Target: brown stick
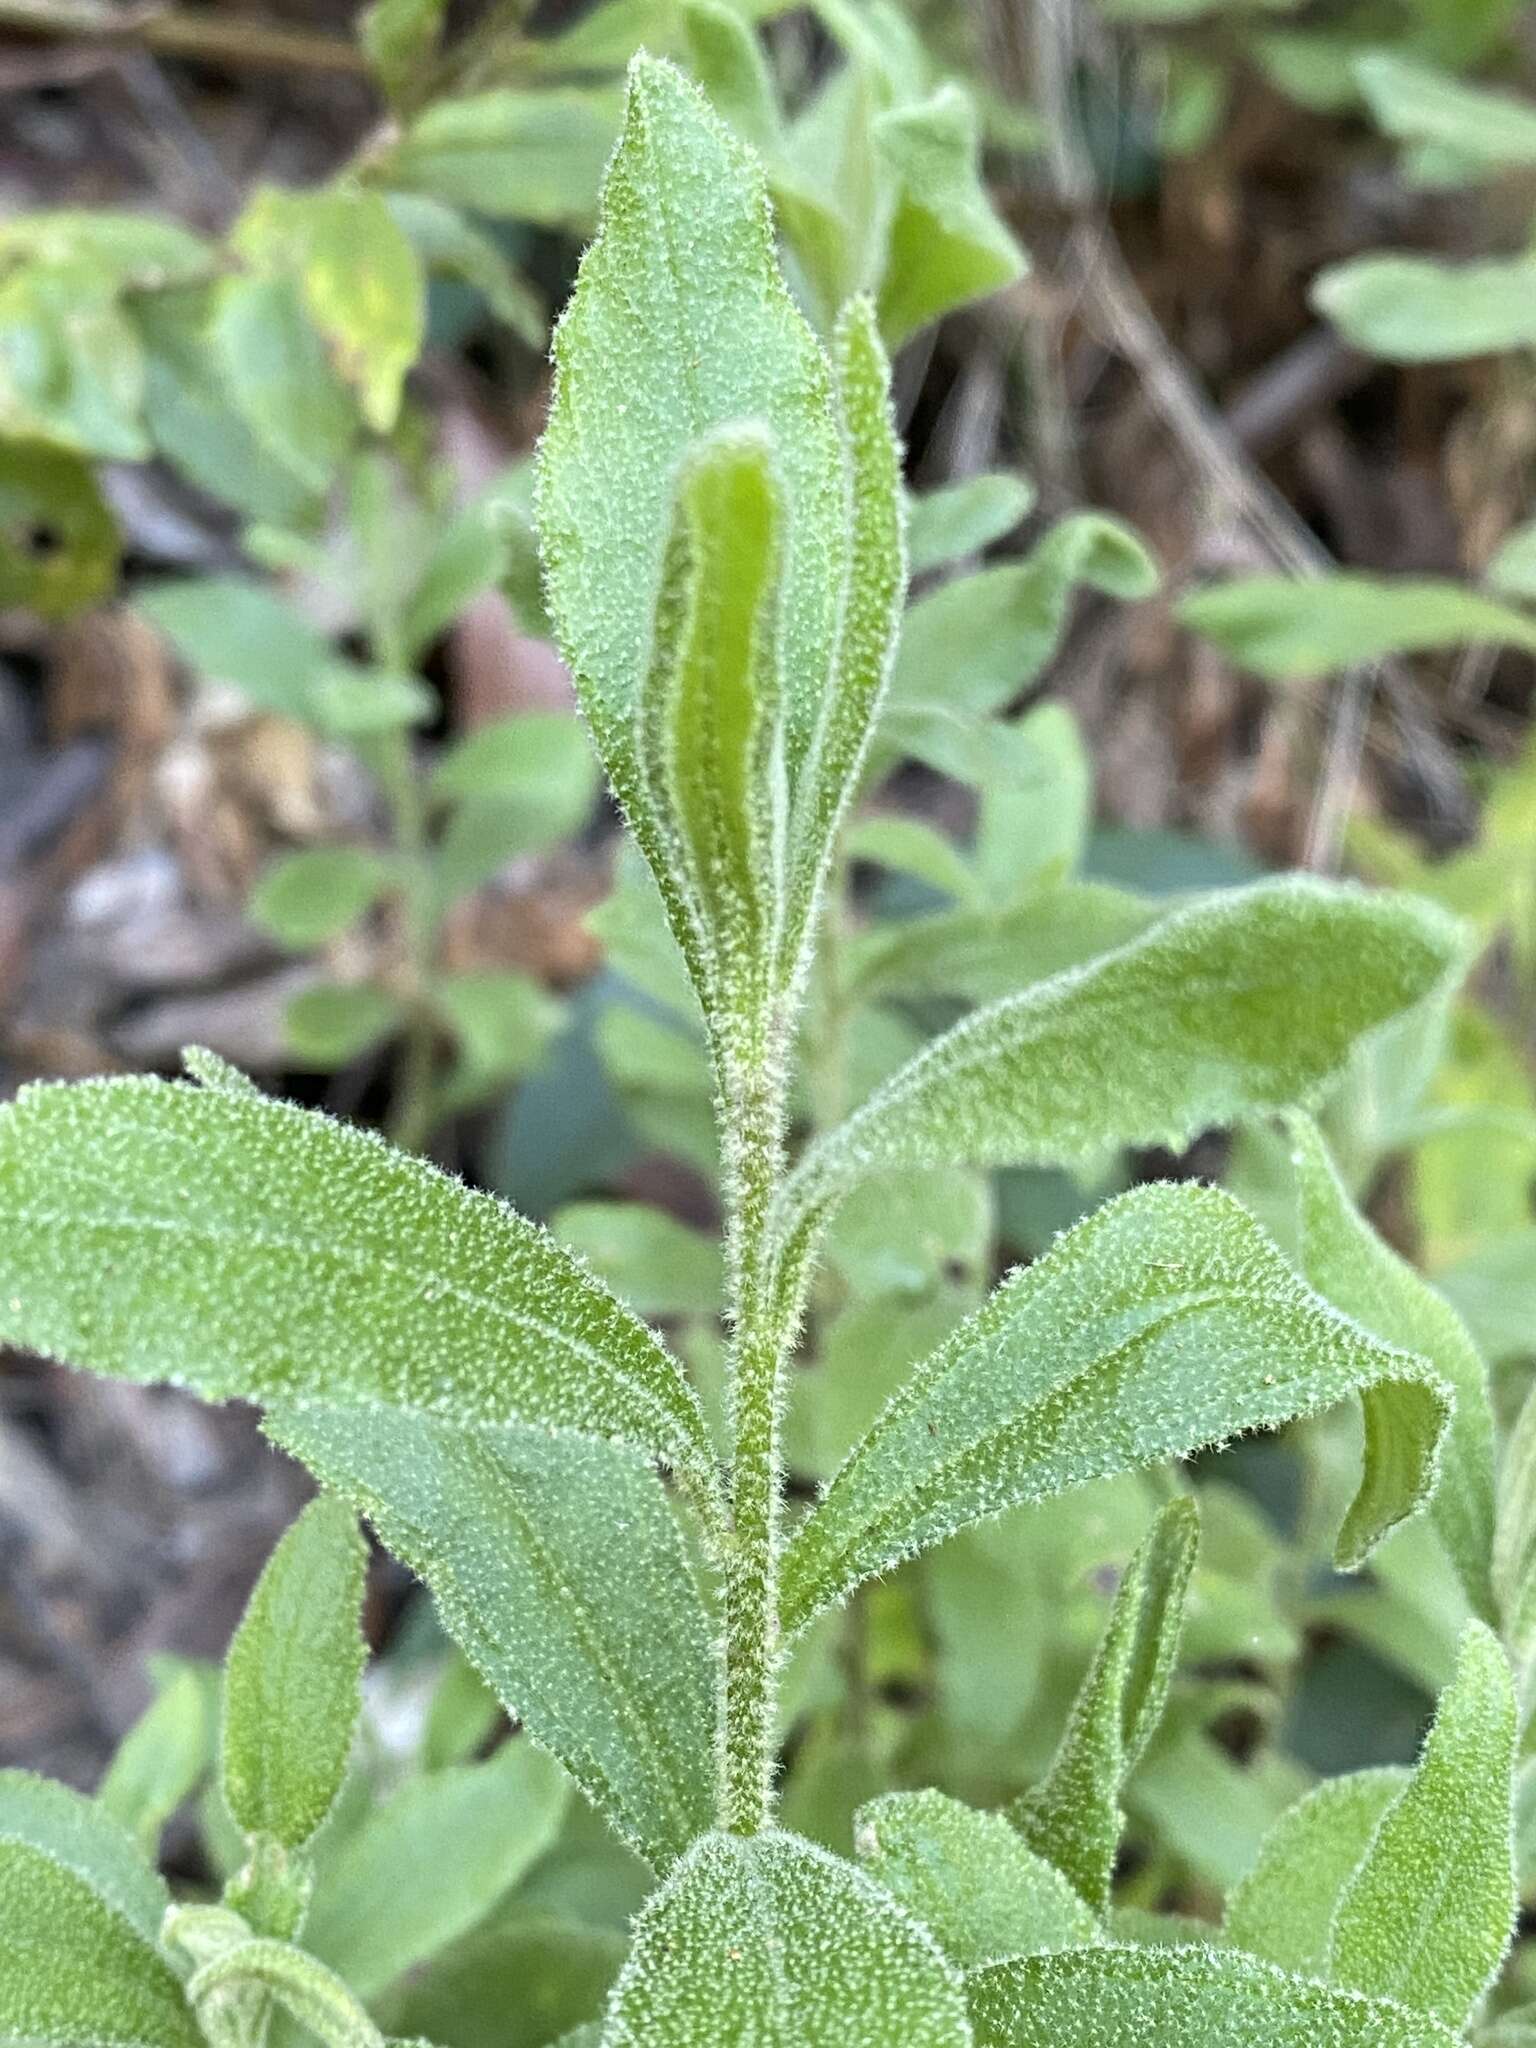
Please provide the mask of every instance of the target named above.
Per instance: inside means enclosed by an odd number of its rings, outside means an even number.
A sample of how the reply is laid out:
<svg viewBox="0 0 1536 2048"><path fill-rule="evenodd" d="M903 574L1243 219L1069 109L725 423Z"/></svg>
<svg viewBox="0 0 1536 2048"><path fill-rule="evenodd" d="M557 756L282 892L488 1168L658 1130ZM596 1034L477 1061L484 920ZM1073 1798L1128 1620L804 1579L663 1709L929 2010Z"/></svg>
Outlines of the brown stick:
<svg viewBox="0 0 1536 2048"><path fill-rule="evenodd" d="M222 63L237 68L295 70L361 77L367 74L366 56L353 42L301 27L289 27L249 17L186 13L167 5L107 6L96 0L0 0L0 32L39 38L133 44L161 55Z"/></svg>

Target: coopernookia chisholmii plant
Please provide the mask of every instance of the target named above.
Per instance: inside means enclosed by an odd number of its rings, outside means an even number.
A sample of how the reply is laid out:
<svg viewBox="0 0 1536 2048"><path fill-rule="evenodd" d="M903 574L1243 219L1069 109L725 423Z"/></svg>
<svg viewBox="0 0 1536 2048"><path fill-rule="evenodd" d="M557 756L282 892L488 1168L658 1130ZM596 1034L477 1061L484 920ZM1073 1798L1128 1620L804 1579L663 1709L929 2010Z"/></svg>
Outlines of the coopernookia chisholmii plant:
<svg viewBox="0 0 1536 2048"><path fill-rule="evenodd" d="M201 1051L182 1080L118 1079L28 1089L0 1118L0 1327L8 1340L104 1374L248 1400L324 1490L275 1552L229 1653L221 1689L218 1794L230 1869L221 1895L175 1901L112 1807L16 1772L0 1775L0 2041L128 2048L257 2048L276 2020L339 2048L383 2043L379 1996L432 1942L378 1954L356 1884L357 1840L388 1843L398 1889L434 1904L493 1797L524 1831L521 1868L548 1844L570 1780L651 1875L605 2014L567 2038L608 2048L1144 2047L1443 2048L1476 2020L1514 1923L1511 1810L1530 1493L1523 1451L1497 1489L1483 1369L1457 1324L1361 1221L1306 1110L1364 1042L1450 990L1465 965L1460 929L1428 904L1305 880L1272 881L1186 902L1086 962L969 1012L795 1157L790 1105L798 1033L831 863L879 721L905 590L903 494L876 308L853 299L822 346L780 275L761 168L674 68L638 58L596 237L555 340L557 378L537 488L549 603L604 769L653 876L696 997L710 1057L724 1175L727 1356L723 1443L682 1365L655 1333L543 1229L365 1132L273 1099ZM1177 1480L1125 1573L1049 1770L1001 1814L917 1789L863 1807L850 1861L780 1825L779 1690L795 1643L862 1584L971 1524L1357 1398L1364 1410L1363 1471L1336 1544L1344 1568L1421 1510L1471 1617L1418 1767L1334 1780L1285 1813L1217 1926L1134 1935L1113 1905L1124 1786L1164 1718L1198 1540L1196 1500ZM935 1165L1066 1165L1239 1123L1280 1133L1293 1213L1284 1251L1231 1195L1190 1181L1141 1186L1104 1203L922 1358L809 1507L786 1500L781 1430L790 1368L825 1229L859 1183ZM443 1624L523 1733L427 1799L408 1791L330 1855L359 1708L361 1516L431 1588ZM441 1881L418 1863L431 1809L443 1831Z"/></svg>

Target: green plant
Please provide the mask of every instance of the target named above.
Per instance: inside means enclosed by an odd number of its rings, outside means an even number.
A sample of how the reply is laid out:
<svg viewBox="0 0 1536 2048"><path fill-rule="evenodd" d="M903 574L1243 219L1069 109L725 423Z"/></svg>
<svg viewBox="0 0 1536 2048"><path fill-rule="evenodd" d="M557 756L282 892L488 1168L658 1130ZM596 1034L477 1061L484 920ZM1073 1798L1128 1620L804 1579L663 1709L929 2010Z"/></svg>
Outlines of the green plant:
<svg viewBox="0 0 1536 2048"><path fill-rule="evenodd" d="M326 2043L376 2043L396 2010L425 2027L491 1964L472 1945L486 1901L538 1887L569 1777L627 1847L638 1915L602 2017L578 2013L572 2042L651 2048L708 2043L1265 2043L1437 2048L1479 2021L1516 1918L1512 1790L1529 1671L1530 1425L1518 1429L1497 1481L1485 1368L1459 1320L1360 1216L1314 1119L1443 1010L1468 961L1457 922L1416 898L1285 879L1157 906L1074 878L1072 736L1059 722L988 723L1010 686L982 687L948 738L1049 765L1044 860L1018 884L1008 861L1032 782L982 775L982 828L969 858L935 834L851 828L866 857L941 878L960 903L940 931L875 933L857 1001L835 960L851 801L894 730L947 731L922 688L889 694L906 574L906 517L875 304L851 299L822 345L785 287L759 165L672 66L636 60L598 233L556 340L558 382L540 458L537 512L551 609L603 762L654 884L705 1046L723 1174L723 1439L677 1355L552 1235L365 1133L270 1099L209 1054L188 1054L189 1077L32 1088L0 1116L1 1328L9 1339L103 1373L247 1399L328 1490L279 1547L232 1649L222 1687L220 1899L175 1904L107 1811L23 1776L0 1780L0 2039L133 2045L259 2042L275 2008ZM1088 1488L1360 1399L1365 1430L1328 1534L1345 1569L1412 1534L1448 1574L1468 1618L1418 1767L1342 1781L1282 1815L1220 1925L1140 1912L1113 1887L1132 1782L1189 1705L1175 1684L1200 1528L1196 1497L1174 1472L1123 1575L1032 1781L991 1814L934 1791L889 1792L853 1815L848 1856L809 1840L780 1803L780 1731L819 1629L873 1606L891 1569L1022 1509L1059 1538ZM1120 1191L979 1302L984 1261L960 1259L939 1322L808 1505L787 1497L785 1423L798 1335L826 1276L952 1265L978 1168L1096 1171L1123 1146L1172 1146L1240 1124L1273 1238L1230 1193L1186 1179ZM348 1812L361 1562L354 1512L424 1579L465 1659L524 1731L475 1765L492 1710L461 1662L442 1675L417 1776L375 1814ZM898 992L974 987L974 1007L854 1078L849 1020ZM461 1883L494 1784L517 1788L482 1881ZM667 1307L702 1298L717 1268L656 1229L673 1259ZM790 1159L803 1035L816 1134ZM896 1205L933 1188L940 1243ZM618 1960L610 1932L582 1952L600 1983ZM461 1936L446 1977L405 1975Z"/></svg>

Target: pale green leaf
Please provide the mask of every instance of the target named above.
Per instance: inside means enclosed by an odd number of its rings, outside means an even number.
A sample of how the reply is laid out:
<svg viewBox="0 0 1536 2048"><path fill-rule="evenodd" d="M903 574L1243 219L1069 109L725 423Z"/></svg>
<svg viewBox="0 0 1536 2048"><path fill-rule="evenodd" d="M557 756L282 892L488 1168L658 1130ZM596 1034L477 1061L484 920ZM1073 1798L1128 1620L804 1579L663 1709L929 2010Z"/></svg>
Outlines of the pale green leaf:
<svg viewBox="0 0 1536 2048"><path fill-rule="evenodd" d="M976 1810L935 1791L891 1793L861 1808L855 1818L855 1846L867 1870L932 1933L952 1962L966 1971L984 1962L1094 1943L1100 1937L1097 1919L1060 1870L1033 1852L1003 1817Z"/></svg>
<svg viewBox="0 0 1536 2048"><path fill-rule="evenodd" d="M711 1833L699 1841L646 1906L636 1925L634 1947L616 1986L602 2037L603 2048L718 2048L727 2041L762 2048L892 2048L968 2048L971 2038L959 1976L927 1933L879 1885L852 1866L794 1835L772 1832L746 1838Z"/></svg>
<svg viewBox="0 0 1536 2048"><path fill-rule="evenodd" d="M1536 258L1526 255L1453 265L1425 257L1385 253L1366 255L1324 269L1312 283L1311 302L1354 345L1392 362L1452 361L1536 345Z"/></svg>
<svg viewBox="0 0 1536 2048"><path fill-rule="evenodd" d="M329 1815L342 1783L361 1704L361 1676L366 1654L359 1621L368 1555L350 1508L321 1496L289 1528L261 1574L229 1650L225 1670L221 1756L222 1793L231 1815L248 1835L268 1836L287 1849L301 1848Z"/></svg>
<svg viewBox="0 0 1536 2048"><path fill-rule="evenodd" d="M1179 1498L1166 1505L1126 1567L1101 1641L1080 1690L1063 1737L1045 1778L1012 1808L1009 1816L1035 1851L1067 1876L1090 1906L1101 1913L1107 1908L1125 1816L1120 1805L1124 1788L1161 1721L1178 1654L1186 1598L1198 1550L1199 1520L1193 1500Z"/></svg>
<svg viewBox="0 0 1536 2048"><path fill-rule="evenodd" d="M80 264L116 290L159 291L200 278L216 267L216 252L208 242L182 224L145 213L107 208L60 208L17 211L0 223L0 268L9 269L24 261L36 261L50 268Z"/></svg>
<svg viewBox="0 0 1536 2048"><path fill-rule="evenodd" d="M724 1298L722 1265L718 1242L671 1215L641 1203L596 1201L570 1204L550 1218L553 1236L579 1253L636 1311L647 1316L716 1315Z"/></svg>
<svg viewBox="0 0 1536 2048"><path fill-rule="evenodd" d="M1427 1359L1453 1392L1456 1410L1441 1453L1441 1475L1429 1511L1474 1612L1492 1622L1495 1608L1488 1570L1494 1518L1494 1434L1486 1370L1455 1310L1377 1234L1354 1205L1314 1122L1294 1113L1285 1120L1297 1182L1298 1265L1305 1278L1322 1296L1385 1342Z"/></svg>
<svg viewBox="0 0 1536 2048"><path fill-rule="evenodd" d="M783 150L784 138L776 88L761 43L741 11L716 0L684 0L683 17L690 69L712 104L742 139L771 162Z"/></svg>
<svg viewBox="0 0 1536 2048"><path fill-rule="evenodd" d="M167 580L137 597L136 609L171 640L182 659L207 677L235 684L259 707L303 717L315 678L332 657L328 644L311 626L274 594L248 579L221 576Z"/></svg>
<svg viewBox="0 0 1536 2048"><path fill-rule="evenodd" d="M1133 1946L1100 1948L997 1965L973 1976L969 1984L977 2048L1187 2048L1451 2048L1455 2037L1436 2023L1391 2002L1332 1989L1241 1955L1190 1946L1166 1949Z"/></svg>
<svg viewBox="0 0 1536 2048"><path fill-rule="evenodd" d="M24 608L47 620L61 620L105 598L115 583L120 551L117 526L100 492L90 464L80 456L42 441L4 440L0 442L0 608Z"/></svg>
<svg viewBox="0 0 1536 2048"><path fill-rule="evenodd" d="M432 67L437 54L448 0L372 0L358 19L358 35L372 67L391 103L409 102L432 75Z"/></svg>
<svg viewBox="0 0 1536 2048"><path fill-rule="evenodd" d="M212 1399L369 1405L485 1426L516 1420L635 1442L700 1477L713 1466L703 1418L680 1369L656 1338L537 1226L358 1128L263 1097L145 1078L31 1088L0 1118L0 1213L7 1227L0 1319L9 1340L112 1376L185 1385Z"/></svg>
<svg viewBox="0 0 1536 2048"><path fill-rule="evenodd" d="M981 474L919 495L910 500L908 540L911 572L915 575L978 552L1015 529L1030 511L1036 497L1032 487L1022 476L1002 472Z"/></svg>
<svg viewBox="0 0 1536 2048"><path fill-rule="evenodd" d="M0 433L17 438L39 438L103 459L142 461L150 454L141 419L145 375L143 353L135 330L118 301L116 282L83 257L64 264L24 264L0 273Z"/></svg>
<svg viewBox="0 0 1536 2048"><path fill-rule="evenodd" d="M595 797L597 769L586 736L575 718L556 713L523 713L489 723L460 738L442 753L433 771L431 793L437 801L494 800L505 806L503 821L508 857L565 836L583 823Z"/></svg>
<svg viewBox="0 0 1536 2048"><path fill-rule="evenodd" d="M606 87L598 89L497 90L443 98L419 114L380 166L391 185L428 194L481 213L551 226L581 225L591 220L603 167L613 146L618 110L614 94Z"/></svg>
<svg viewBox="0 0 1536 2048"><path fill-rule="evenodd" d="M557 1032L564 1015L560 1003L530 976L515 971L483 969L438 977L431 985L430 998L458 1041L459 1062L444 1084L440 1106L446 1114L494 1090L535 1065Z"/></svg>
<svg viewBox="0 0 1536 2048"><path fill-rule="evenodd" d="M443 274L468 286L482 297L492 314L507 325L528 347L542 352L547 342L549 311L539 291L514 265L493 235L479 229L456 207L422 193L395 191L385 194L391 214L411 242L429 274Z"/></svg>
<svg viewBox="0 0 1536 2048"><path fill-rule="evenodd" d="M1484 572L1487 582L1503 595L1527 603L1536 602L1536 521L1526 521L1507 534L1487 564Z"/></svg>
<svg viewBox="0 0 1536 2048"><path fill-rule="evenodd" d="M1227 1898L1223 1928L1224 1940L1271 1963L1319 1979L1327 1976L1333 1920L1339 1899L1361 1862L1386 1810L1401 1795L1410 1775L1404 1768L1384 1768L1353 1773L1323 1782L1287 1811L1266 1836L1256 1862Z"/></svg>
<svg viewBox="0 0 1536 2048"><path fill-rule="evenodd" d="M691 1571L678 1522L652 1466L622 1447L520 1427L493 1429L375 1409L310 1408L269 1415L269 1432L364 1512L384 1542L429 1584L447 1628L512 1715L561 1761L614 1828L657 1867L665 1867L711 1822L714 1796L714 1649L712 1628Z"/></svg>
<svg viewBox="0 0 1536 2048"><path fill-rule="evenodd" d="M894 349L930 320L1019 279L1027 269L1027 257L992 206L980 174L977 128L973 104L963 89L951 81L925 102L895 108L875 118L872 141L895 189L878 297L880 327L887 344Z"/></svg>
<svg viewBox="0 0 1536 2048"><path fill-rule="evenodd" d="M134 1924L94 1890L85 1878L38 1846L0 1834L0 2043L19 2048L202 2048L202 2039L175 1975Z"/></svg>
<svg viewBox="0 0 1536 2048"><path fill-rule="evenodd" d="M167 1821L202 1779L212 1760L213 1736L207 1693L195 1669L184 1665L174 1669L151 1704L121 1742L97 1791L103 1807L152 1854Z"/></svg>
<svg viewBox="0 0 1536 2048"><path fill-rule="evenodd" d="M1448 1411L1449 1395L1425 1364L1379 1344L1308 1290L1239 1204L1221 1190L1180 1182L1137 1189L1106 1204L1034 1265L1017 1272L910 1377L851 1455L789 1545L783 1572L784 1622L793 1634L863 1579L970 1523L1103 1477L1174 1457L1367 1393L1372 1419L1364 1481L1339 1541L1342 1558L1357 1562L1389 1527L1423 1503Z"/></svg>
<svg viewBox="0 0 1536 2048"><path fill-rule="evenodd" d="M404 377L419 353L425 330L425 278L417 252L381 194L344 182L307 191L259 190L231 232L234 247L264 275L295 278L310 320L326 344L331 365L358 393L364 418L377 433L389 432L398 414Z"/></svg>
<svg viewBox="0 0 1536 2048"><path fill-rule="evenodd" d="M1463 1638L1455 1678L1440 1699L1436 1719L1410 1783L1384 1817L1339 1904L1333 1925L1329 1976L1338 1983L1399 2002L1459 2030L1470 2020L1504 1958L1517 1913L1513 1844L1513 1777L1516 1719L1512 1679L1504 1651L1490 1631L1474 1622Z"/></svg>
<svg viewBox="0 0 1536 2048"><path fill-rule="evenodd" d="M296 1066L324 1071L343 1067L378 1046L403 1025L405 1012L399 997L371 983L324 983L301 991L286 1007L283 1020L286 1049Z"/></svg>
<svg viewBox="0 0 1536 2048"><path fill-rule="evenodd" d="M1435 1286L1449 1300L1492 1365L1500 1365L1512 1359L1536 1357L1536 1223L1492 1237L1435 1274Z"/></svg>
<svg viewBox="0 0 1536 2048"><path fill-rule="evenodd" d="M304 1936L305 1946L338 1973L360 1997L371 2000L394 1981L478 1924L553 1843L568 1796L567 1782L556 1764L528 1739L514 1739L486 1763L454 1766L412 1780L379 1806L328 1855L322 1842L313 1901Z"/></svg>
<svg viewBox="0 0 1536 2048"><path fill-rule="evenodd" d="M812 1146L788 1185L781 1211L786 1236L871 1169L924 1164L1074 1164L1116 1144L1184 1146L1199 1132L1249 1113L1306 1100L1340 1069L1357 1041L1449 981L1463 959L1458 928L1424 903L1291 877L1223 894L1166 917L1141 939L975 1013L931 1044L842 1125Z"/></svg>
<svg viewBox="0 0 1536 2048"><path fill-rule="evenodd" d="M1081 513L1057 523L1022 561L1005 563L950 581L918 601L906 617L875 750L877 764L886 765L900 752L922 750L929 728L958 712L996 712L1035 681L1058 645L1074 592L1080 584L1127 600L1148 596L1157 586L1157 570L1139 540L1122 523L1096 513Z"/></svg>
<svg viewBox="0 0 1536 2048"><path fill-rule="evenodd" d="M304 306L299 284L289 276L237 276L224 279L218 288L208 332L222 393L268 452L312 492L326 490L357 434L357 410Z"/></svg>
<svg viewBox="0 0 1536 2048"><path fill-rule="evenodd" d="M370 909L392 880L392 868L386 859L363 847L310 848L283 856L265 871L248 901L248 915L286 947L303 950L319 945L347 930Z"/></svg>
<svg viewBox="0 0 1536 2048"><path fill-rule="evenodd" d="M1182 623L1206 637L1244 665L1278 681L1318 676L1394 653L1411 653L1484 642L1536 649L1536 618L1460 584L1424 578L1387 578L1342 571L1323 577L1254 576L1208 587L1183 600L1177 610Z"/></svg>
<svg viewBox="0 0 1536 2048"><path fill-rule="evenodd" d="M843 850L849 858L878 865L910 876L963 903L975 900L977 881L959 848L947 834L917 817L894 811L857 818L843 835Z"/></svg>
<svg viewBox="0 0 1536 2048"><path fill-rule="evenodd" d="M18 1770L0 1771L0 1845L24 1844L68 1868L151 1945L158 1941L161 1923L171 1895L144 1850L126 1827L100 1804L55 1781Z"/></svg>
<svg viewBox="0 0 1536 2048"><path fill-rule="evenodd" d="M1400 141L1450 152L1459 163L1485 175L1505 168L1536 164L1536 109L1508 95L1471 85L1449 74L1389 50L1378 50L1359 60L1353 70L1373 116L1384 132Z"/></svg>
<svg viewBox="0 0 1536 2048"><path fill-rule="evenodd" d="M392 2033L415 2033L456 2048L543 2048L578 2023L597 2024L628 1944L616 1929L523 1909L515 1895L504 1912L445 1951L433 1964L416 1974L387 2007L387 2022Z"/></svg>

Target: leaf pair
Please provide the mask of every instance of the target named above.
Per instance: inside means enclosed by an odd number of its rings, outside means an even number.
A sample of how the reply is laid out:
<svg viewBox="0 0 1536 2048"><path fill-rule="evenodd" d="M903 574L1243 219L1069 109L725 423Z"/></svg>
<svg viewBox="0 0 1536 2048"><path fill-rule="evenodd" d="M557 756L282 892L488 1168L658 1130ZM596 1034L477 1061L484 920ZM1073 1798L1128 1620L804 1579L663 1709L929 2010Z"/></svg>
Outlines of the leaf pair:
<svg viewBox="0 0 1536 2048"><path fill-rule="evenodd" d="M1508 1662L1492 1632L1474 1622L1463 1637L1456 1670L1414 1773L1376 1770L1326 1782L1283 1817L1266 1842L1256 1866L1229 1898L1224 1931L1229 1942L1350 1991L1388 1999L1458 2032L1474 2015L1508 1948L1516 1911L1512 1832L1515 1703Z"/></svg>
<svg viewBox="0 0 1536 2048"><path fill-rule="evenodd" d="M205 1066L214 1086L136 1080L28 1090L0 1119L0 1205L10 1246L0 1320L8 1339L113 1376L178 1383L213 1399L240 1397L266 1406L271 1430L377 1524L435 1588L447 1617L514 1713L551 1747L620 1830L663 1864L709 1822L712 1664L710 1629L654 1459L676 1469L708 1523L717 1513L713 1448L698 1400L661 1342L541 1229L364 1133L262 1097Z"/></svg>
<svg viewBox="0 0 1536 2048"><path fill-rule="evenodd" d="M833 832L850 794L888 667L903 585L902 510L883 359L868 307L852 304L839 326L831 361L794 305L777 264L761 169L671 66L641 57L632 68L623 131L606 180L601 225L556 336L557 387L540 453L538 508L552 613L605 766L661 888L672 927L712 1019L786 995L800 968Z"/></svg>

